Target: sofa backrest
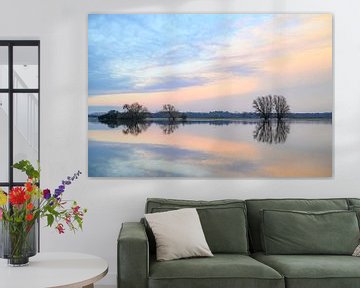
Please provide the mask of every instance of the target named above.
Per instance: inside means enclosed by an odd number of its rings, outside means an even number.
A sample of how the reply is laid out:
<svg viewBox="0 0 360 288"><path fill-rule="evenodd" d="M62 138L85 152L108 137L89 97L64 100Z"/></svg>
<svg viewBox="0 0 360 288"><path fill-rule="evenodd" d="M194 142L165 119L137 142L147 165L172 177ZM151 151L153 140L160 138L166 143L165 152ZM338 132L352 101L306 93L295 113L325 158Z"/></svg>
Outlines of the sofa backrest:
<svg viewBox="0 0 360 288"><path fill-rule="evenodd" d="M353 206L360 207L360 199L358 198L349 198L347 199L349 207L349 208Z"/></svg>
<svg viewBox="0 0 360 288"><path fill-rule="evenodd" d="M183 200L151 198L147 200L145 212L148 213L153 213L162 212L184 208L196 208L198 212L206 240L210 248L213 253L225 253L248 254L249 250L247 227L247 215L245 201L241 200L225 200L205 201ZM151 252L153 252L155 245L153 236L151 230L147 226L147 231L151 249Z"/></svg>
<svg viewBox="0 0 360 288"><path fill-rule="evenodd" d="M261 222L261 216L260 211L264 209L294 210L303 211L318 211L341 210L348 210L348 203L347 199L255 199L251 200L246 200L246 202L248 217L250 244L251 251L254 252L262 251L261 238L261 232L260 228Z"/></svg>

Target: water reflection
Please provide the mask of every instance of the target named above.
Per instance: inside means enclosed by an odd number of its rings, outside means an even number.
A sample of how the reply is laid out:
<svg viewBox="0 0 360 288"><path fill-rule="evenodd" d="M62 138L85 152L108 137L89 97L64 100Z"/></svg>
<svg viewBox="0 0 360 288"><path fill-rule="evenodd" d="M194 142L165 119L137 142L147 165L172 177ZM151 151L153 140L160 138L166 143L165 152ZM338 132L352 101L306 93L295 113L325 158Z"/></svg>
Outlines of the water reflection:
<svg viewBox="0 0 360 288"><path fill-rule="evenodd" d="M259 142L273 144L285 143L290 132L290 123L282 120L278 121L272 121L244 120L240 121L234 120L211 120L205 119L185 121L172 121L161 119L154 119L156 120L138 121L123 121L125 120L99 121L104 124L105 124L112 129L120 127L125 135L129 135L137 136L147 130L153 124L161 129L164 135L168 135L172 134L179 129L180 125L184 126L187 125L204 124L218 126L227 126L231 124L254 125L255 123L255 128L253 132L253 139Z"/></svg>
<svg viewBox="0 0 360 288"><path fill-rule="evenodd" d="M147 122L138 122L130 121L123 124L126 127L121 131L126 135L130 134L136 136L147 130L150 126L151 124Z"/></svg>
<svg viewBox="0 0 360 288"><path fill-rule="evenodd" d="M117 128L113 129L102 123L94 121L89 121L89 176L100 177L202 177L328 177L332 175L332 128L331 121L314 120L288 120L278 123L274 121L266 123L256 120L234 120L233 124L227 125L227 121L217 120L212 121L200 120L195 122L191 119L184 123L178 121L171 123L167 121L147 121L143 123L123 123ZM285 143L282 145L274 143Z"/></svg>
<svg viewBox="0 0 360 288"><path fill-rule="evenodd" d="M179 128L179 124L177 122L173 122L171 121L165 124L160 124L160 127L165 135L169 135L173 133L175 133L173 132Z"/></svg>
<svg viewBox="0 0 360 288"><path fill-rule="evenodd" d="M256 141L270 144L274 144L285 143L287 139L287 137L290 132L290 124L285 121L279 120L281 121L276 121L276 124L274 124L270 121L262 121L257 123L253 132L253 137Z"/></svg>
<svg viewBox="0 0 360 288"><path fill-rule="evenodd" d="M102 120L94 117L89 119L91 119L91 122L99 122L105 124L110 128L116 128L124 124L125 122L126 124L126 121L117 119L112 119L111 121L103 120Z"/></svg>
<svg viewBox="0 0 360 288"><path fill-rule="evenodd" d="M227 126L231 124L254 124L258 123L258 120L250 120L252 119L246 120L243 119L239 120L231 120L217 119L213 120L209 119L203 119L193 120L195 119L187 120L177 120L173 121L165 119L153 119L141 121L139 120L132 120L132 121L121 119L111 119L111 121L107 120L101 120L94 117L89 118L89 123L96 123L100 122L100 123L105 124L110 128L116 128L120 126L127 125L134 123L141 123L158 124L162 126L168 125L172 125L179 126L180 124L184 125L201 124L207 124L217 126Z"/></svg>
<svg viewBox="0 0 360 288"><path fill-rule="evenodd" d="M277 121L275 133L274 138L275 143L285 143L287 139L287 137L290 132L290 124L284 121Z"/></svg>

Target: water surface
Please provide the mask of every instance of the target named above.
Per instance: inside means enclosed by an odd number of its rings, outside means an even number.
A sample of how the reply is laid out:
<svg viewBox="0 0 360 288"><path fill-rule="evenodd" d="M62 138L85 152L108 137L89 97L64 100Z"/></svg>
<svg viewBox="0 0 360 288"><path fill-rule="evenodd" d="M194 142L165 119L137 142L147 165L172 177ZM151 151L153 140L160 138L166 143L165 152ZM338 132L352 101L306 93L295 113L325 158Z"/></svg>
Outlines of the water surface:
<svg viewBox="0 0 360 288"><path fill-rule="evenodd" d="M280 122L274 121L268 123L255 120L202 120L171 123L167 121L161 121L138 123L117 123L113 125L108 125L90 118L88 135L89 139L88 155L89 177L227 177L240 178L263 177L332 177L332 129L331 120L298 120Z"/></svg>

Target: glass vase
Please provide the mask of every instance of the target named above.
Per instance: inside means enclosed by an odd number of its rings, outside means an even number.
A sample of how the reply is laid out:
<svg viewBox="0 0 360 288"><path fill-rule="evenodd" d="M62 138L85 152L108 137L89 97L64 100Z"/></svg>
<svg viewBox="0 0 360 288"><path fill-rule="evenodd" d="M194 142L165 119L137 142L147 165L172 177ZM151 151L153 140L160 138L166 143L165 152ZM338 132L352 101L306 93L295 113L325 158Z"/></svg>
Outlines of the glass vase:
<svg viewBox="0 0 360 288"><path fill-rule="evenodd" d="M36 255L37 249L37 239L36 235L37 225L36 223L30 227L28 222L14 222L0 221L1 228L0 257L8 260L8 266L23 266L28 265L29 261L29 257Z"/></svg>

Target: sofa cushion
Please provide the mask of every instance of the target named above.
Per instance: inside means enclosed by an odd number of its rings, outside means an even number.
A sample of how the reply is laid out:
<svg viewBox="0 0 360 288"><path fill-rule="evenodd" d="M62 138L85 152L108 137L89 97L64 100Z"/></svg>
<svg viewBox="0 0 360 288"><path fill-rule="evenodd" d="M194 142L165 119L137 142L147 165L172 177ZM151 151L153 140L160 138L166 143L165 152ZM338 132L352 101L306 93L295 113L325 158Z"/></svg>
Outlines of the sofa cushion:
<svg viewBox="0 0 360 288"><path fill-rule="evenodd" d="M305 254L352 255L359 242L359 236L360 236L357 217L355 212L346 210L338 211L311 212L276 210L262 210L262 232L264 248L266 254Z"/></svg>
<svg viewBox="0 0 360 288"><path fill-rule="evenodd" d="M146 213L150 213L163 212L176 209L185 208L197 208L204 234L210 249L213 253L231 253L248 254L247 220L247 216L245 202L240 200L228 200L206 201L178 200L166 199L147 199ZM148 231L150 240L153 237L150 231Z"/></svg>
<svg viewBox="0 0 360 288"><path fill-rule="evenodd" d="M266 255L262 253L256 253L251 256L257 260L273 268L285 277L286 288L317 288L321 287L332 288L356 288L360 287L360 258L358 257L337 255Z"/></svg>
<svg viewBox="0 0 360 288"><path fill-rule="evenodd" d="M360 228L360 204L359 206L351 205L349 208L350 211L354 211L356 213L358 220L358 224Z"/></svg>
<svg viewBox="0 0 360 288"><path fill-rule="evenodd" d="M266 209L292 210L307 211L317 211L340 210L348 210L347 199L255 199L253 200L246 200L246 204L247 208L250 240L252 251L262 251L260 227L261 220L261 216L260 211Z"/></svg>
<svg viewBox="0 0 360 288"><path fill-rule="evenodd" d="M348 202L349 210L354 211L356 212L358 219L359 229L360 227L360 199L358 198L348 198L347 200Z"/></svg>
<svg viewBox="0 0 360 288"><path fill-rule="evenodd" d="M155 213L145 214L145 217L155 237L157 246L156 254L157 260L161 261L178 259L181 258L198 257L213 256L206 241L197 211L195 208L186 208L177 210Z"/></svg>
<svg viewBox="0 0 360 288"><path fill-rule="evenodd" d="M348 205L351 206L360 206L360 198L348 198L347 201L348 201Z"/></svg>
<svg viewBox="0 0 360 288"><path fill-rule="evenodd" d="M201 258L186 259L162 262L158 262L154 260L150 261L149 284L149 288L160 288L164 287L179 288L220 288L250 287L263 288L284 288L284 279L277 271L245 255L225 254L215 254L214 257L205 259Z"/></svg>

